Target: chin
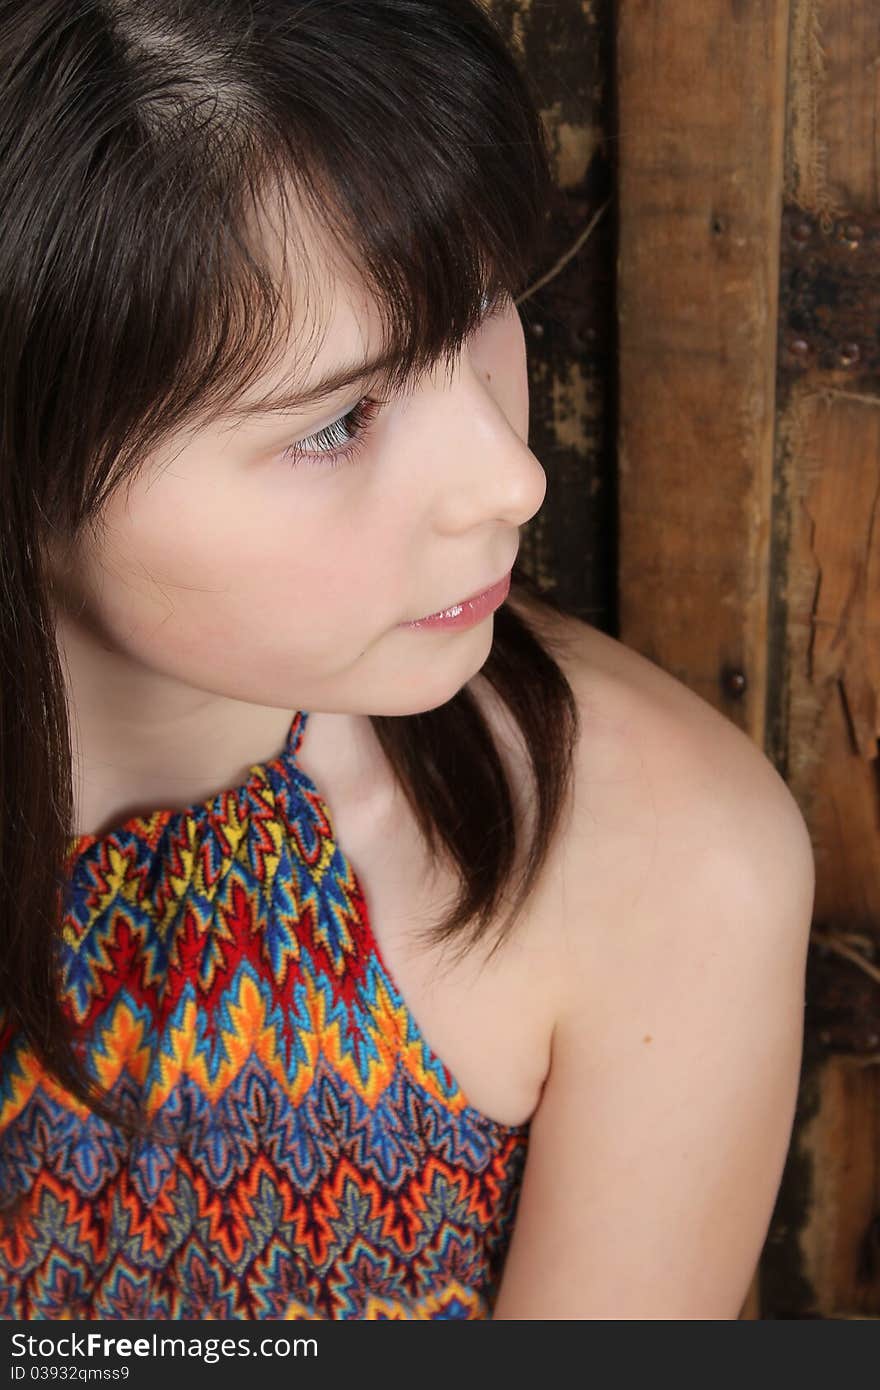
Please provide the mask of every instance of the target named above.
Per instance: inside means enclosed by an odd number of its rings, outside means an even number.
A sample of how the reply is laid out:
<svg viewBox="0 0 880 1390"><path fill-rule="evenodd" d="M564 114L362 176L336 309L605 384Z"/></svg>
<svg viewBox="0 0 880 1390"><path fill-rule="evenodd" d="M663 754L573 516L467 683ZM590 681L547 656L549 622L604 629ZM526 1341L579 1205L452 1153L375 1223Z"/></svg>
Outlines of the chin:
<svg viewBox="0 0 880 1390"><path fill-rule="evenodd" d="M493 613L472 628L456 632L446 631L414 633L414 649L424 640L422 651L416 650L412 670L401 663L391 702L384 710L374 709L372 713L402 716L424 713L448 703L482 669L491 651L494 633Z"/></svg>

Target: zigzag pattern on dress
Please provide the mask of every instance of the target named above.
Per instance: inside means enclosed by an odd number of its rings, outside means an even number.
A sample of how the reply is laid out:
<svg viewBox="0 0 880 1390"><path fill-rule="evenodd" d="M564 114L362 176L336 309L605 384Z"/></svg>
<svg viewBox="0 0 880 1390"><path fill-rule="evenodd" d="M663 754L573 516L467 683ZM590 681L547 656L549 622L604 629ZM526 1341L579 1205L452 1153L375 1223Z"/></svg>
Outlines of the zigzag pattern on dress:
<svg viewBox="0 0 880 1390"><path fill-rule="evenodd" d="M381 959L358 878L335 840L327 807L295 759L308 715L297 711L280 757L252 767L246 785L184 811L132 818L111 834L71 841L60 948L65 1007L77 1030L89 1069L116 1103L141 1110L152 1120L151 1136L132 1139L96 1116L47 1075L22 1037L0 1015L0 1207L15 1212L0 1229L0 1317L11 1319L469 1319L490 1317L518 1201L529 1125L505 1126L475 1110L422 1035Z"/></svg>

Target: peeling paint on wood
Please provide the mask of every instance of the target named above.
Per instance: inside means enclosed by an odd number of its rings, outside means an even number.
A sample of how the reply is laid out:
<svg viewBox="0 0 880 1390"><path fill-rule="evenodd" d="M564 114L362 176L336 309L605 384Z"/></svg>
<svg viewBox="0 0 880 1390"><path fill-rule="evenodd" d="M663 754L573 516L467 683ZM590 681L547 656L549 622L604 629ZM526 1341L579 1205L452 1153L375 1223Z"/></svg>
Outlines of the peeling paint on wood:
<svg viewBox="0 0 880 1390"><path fill-rule="evenodd" d="M600 209L608 203L613 187L611 99L613 0L570 0L550 5L523 0L493 0L488 6L507 40L519 55L543 118L554 163L557 190L548 214L550 236L544 265L535 267L535 282L559 264L559 270L521 306L530 370L531 421L530 445L548 475L547 497L539 515L522 531L521 548L525 564L543 587L555 593L567 608L605 630L616 634L615 355L614 288L616 231L610 206L581 246L577 243ZM577 254L563 261L573 246Z"/></svg>
<svg viewBox="0 0 880 1390"><path fill-rule="evenodd" d="M778 1207L798 1207L802 1225L774 1256L777 1316L880 1316L880 1187L880 986L870 973L880 961L880 783L877 753L880 724L880 560L876 507L880 493L880 423L876 326L880 294L877 71L880 66L880 10L867 0L836 7L827 0L792 0L791 51L783 195L785 231L782 245L771 632L773 636L768 705L771 749L809 823L816 861L815 936L808 967L805 1054L801 1089L815 1100L808 1124L799 1114ZM789 1291L801 1289L794 1312Z"/></svg>

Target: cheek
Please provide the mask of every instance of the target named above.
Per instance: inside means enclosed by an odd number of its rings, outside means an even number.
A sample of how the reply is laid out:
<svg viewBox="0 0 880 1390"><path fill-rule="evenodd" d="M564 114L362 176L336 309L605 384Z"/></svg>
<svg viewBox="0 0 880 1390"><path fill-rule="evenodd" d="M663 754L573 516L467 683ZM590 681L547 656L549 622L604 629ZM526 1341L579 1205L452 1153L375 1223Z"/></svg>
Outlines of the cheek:
<svg viewBox="0 0 880 1390"><path fill-rule="evenodd" d="M91 571L89 586L107 641L144 664L209 687L220 672L237 682L250 669L284 661L327 669L364 647L372 634L365 630L365 613L381 614L390 606L379 591L385 579L366 535L346 521L332 543L327 542L328 515L318 524L303 488L299 500L287 471L278 472L277 490L267 485L270 473L222 489L200 485L194 469L177 464L149 482L132 488L129 501L120 495L108 508L105 544Z"/></svg>

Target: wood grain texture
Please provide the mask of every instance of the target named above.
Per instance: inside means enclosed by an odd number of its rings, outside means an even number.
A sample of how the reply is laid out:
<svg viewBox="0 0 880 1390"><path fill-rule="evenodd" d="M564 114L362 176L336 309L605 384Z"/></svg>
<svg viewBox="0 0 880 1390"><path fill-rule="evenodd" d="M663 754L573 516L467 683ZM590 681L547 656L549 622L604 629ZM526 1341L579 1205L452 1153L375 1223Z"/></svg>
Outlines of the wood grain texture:
<svg viewBox="0 0 880 1390"><path fill-rule="evenodd" d="M659 0L640 0L619 8L616 57L619 116L619 236L618 275L619 389L619 636L725 713L764 747L767 702L780 222L789 10L787 0L668 7ZM765 1315L758 1271L739 1317L753 1319Z"/></svg>
<svg viewBox="0 0 880 1390"><path fill-rule="evenodd" d="M880 986L873 974L880 958L880 797L877 752L880 715L880 557L876 517L880 485L880 421L876 342L876 294L880 284L878 78L880 71L880 10L866 0L792 0L790 81L783 189L785 209L804 211L803 243L816 248L817 293L802 294L813 270L800 282L802 317L781 322L777 392L777 503L774 518L770 744L809 823L816 859L815 939L807 979L806 1043L802 1083L804 1106L797 1123L765 1267L776 1317L880 1317ZM788 241L782 241L786 276L804 267Z"/></svg>
<svg viewBox="0 0 880 1390"><path fill-rule="evenodd" d="M787 60L788 0L751 4L714 3L674 7L643 0L619 8L617 57L620 130L619 366L620 636L718 707L763 745L773 467L774 391L781 180Z"/></svg>
<svg viewBox="0 0 880 1390"><path fill-rule="evenodd" d="M521 306L529 359L531 414L529 444L547 473L547 494L541 512L521 531L521 549L526 567L568 610L608 632L616 635L616 478L614 265L616 234L614 222L613 55L613 0L566 0L548 5L540 0L489 0L488 7L527 75L547 131L555 173L555 198L547 210L548 242L543 263L534 268L533 284L540 285Z"/></svg>

